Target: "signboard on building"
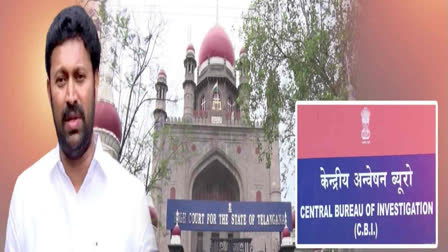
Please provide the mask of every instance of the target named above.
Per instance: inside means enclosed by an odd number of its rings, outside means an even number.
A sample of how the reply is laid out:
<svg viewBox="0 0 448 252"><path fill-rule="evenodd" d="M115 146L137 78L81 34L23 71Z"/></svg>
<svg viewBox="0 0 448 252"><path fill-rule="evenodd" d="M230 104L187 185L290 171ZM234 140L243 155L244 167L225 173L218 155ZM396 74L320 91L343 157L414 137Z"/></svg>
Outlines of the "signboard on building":
<svg viewBox="0 0 448 252"><path fill-rule="evenodd" d="M437 207L437 102L376 102L351 101L347 102L300 102L296 103L297 129L297 179L296 248L344 248L348 247L361 248L435 248L437 244L437 228L438 222Z"/></svg>
<svg viewBox="0 0 448 252"><path fill-rule="evenodd" d="M242 202L190 200L168 200L167 205L167 217L166 221L167 229L171 229L176 225L176 219L181 230L200 231L247 232L282 232L286 222L290 231L292 226L291 221L291 204L288 202Z"/></svg>
<svg viewBox="0 0 448 252"><path fill-rule="evenodd" d="M222 117L220 116L211 116L211 123L214 124L222 124Z"/></svg>

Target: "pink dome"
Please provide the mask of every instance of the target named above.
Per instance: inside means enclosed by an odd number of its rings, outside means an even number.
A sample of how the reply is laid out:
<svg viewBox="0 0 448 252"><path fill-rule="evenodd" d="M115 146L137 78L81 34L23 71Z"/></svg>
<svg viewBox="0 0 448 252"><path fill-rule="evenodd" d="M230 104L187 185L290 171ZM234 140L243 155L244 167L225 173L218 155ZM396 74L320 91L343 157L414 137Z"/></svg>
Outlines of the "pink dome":
<svg viewBox="0 0 448 252"><path fill-rule="evenodd" d="M289 237L290 237L290 232L287 226L285 226L282 232L282 238Z"/></svg>
<svg viewBox="0 0 448 252"><path fill-rule="evenodd" d="M150 207L148 207L149 209L152 225L157 227L158 225L158 218L157 213L155 209L156 208Z"/></svg>
<svg viewBox="0 0 448 252"><path fill-rule="evenodd" d="M113 133L118 139L121 143L122 134L121 129L121 122L117 111L115 107L111 104L103 101L100 101L96 103L95 112L94 127L101 128L109 131Z"/></svg>
<svg viewBox="0 0 448 252"><path fill-rule="evenodd" d="M158 76L164 75L162 76L166 77L167 76L165 71L162 69L161 69L158 74Z"/></svg>
<svg viewBox="0 0 448 252"><path fill-rule="evenodd" d="M189 44L186 51L193 50L191 51L195 51L194 46L191 44Z"/></svg>
<svg viewBox="0 0 448 252"><path fill-rule="evenodd" d="M176 224L172 230L172 233L170 233L174 236L175 235L181 236L181 232L180 227Z"/></svg>
<svg viewBox="0 0 448 252"><path fill-rule="evenodd" d="M231 63L232 67L234 64L234 54L232 45L230 40L223 28L217 25L208 31L201 45L199 57L199 65L203 63L204 61L210 57L220 57L224 58Z"/></svg>
<svg viewBox="0 0 448 252"><path fill-rule="evenodd" d="M244 54L245 53L245 49L243 46L240 51L240 55Z"/></svg>

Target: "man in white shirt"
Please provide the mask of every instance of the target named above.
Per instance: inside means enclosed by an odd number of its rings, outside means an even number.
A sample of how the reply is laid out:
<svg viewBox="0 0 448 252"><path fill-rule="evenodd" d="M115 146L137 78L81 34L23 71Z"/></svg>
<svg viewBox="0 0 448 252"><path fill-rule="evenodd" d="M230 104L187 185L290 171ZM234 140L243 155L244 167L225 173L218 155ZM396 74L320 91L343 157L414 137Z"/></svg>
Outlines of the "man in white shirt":
<svg viewBox="0 0 448 252"><path fill-rule="evenodd" d="M95 103L99 78L99 67L101 48L96 29L91 19L81 7L76 6L62 10L53 21L47 34L45 57L47 76L47 90L51 105L59 145L21 174L16 182L10 206L7 228L5 251L157 251L153 230L146 201L144 188L140 181L123 168L108 154L102 150L100 140L93 133L93 126Z"/></svg>

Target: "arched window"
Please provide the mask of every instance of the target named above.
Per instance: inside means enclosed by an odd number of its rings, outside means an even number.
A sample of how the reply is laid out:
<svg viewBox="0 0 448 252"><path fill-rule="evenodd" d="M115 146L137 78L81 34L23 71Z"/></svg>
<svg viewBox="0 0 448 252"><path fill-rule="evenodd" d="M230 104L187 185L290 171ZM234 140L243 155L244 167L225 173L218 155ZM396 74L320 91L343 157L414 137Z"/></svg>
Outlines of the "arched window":
<svg viewBox="0 0 448 252"><path fill-rule="evenodd" d="M204 95L201 97L200 104L200 109L201 111L205 111L206 109L206 101Z"/></svg>
<svg viewBox="0 0 448 252"><path fill-rule="evenodd" d="M213 95L213 100L212 109L214 110L221 111L221 101L219 92L214 92Z"/></svg>
<svg viewBox="0 0 448 252"><path fill-rule="evenodd" d="M158 85L157 84L156 90L157 94L157 98L160 99L161 99L161 87Z"/></svg>
<svg viewBox="0 0 448 252"><path fill-rule="evenodd" d="M218 80L214 85L212 89L212 106L212 110L222 111L221 110L221 100L220 96Z"/></svg>
<svg viewBox="0 0 448 252"><path fill-rule="evenodd" d="M170 192L170 199L175 199L176 197L176 191L174 187L171 187Z"/></svg>
<svg viewBox="0 0 448 252"><path fill-rule="evenodd" d="M234 102L230 96L227 100L227 111L231 113L232 111L233 113L234 109L235 105Z"/></svg>
<svg viewBox="0 0 448 252"><path fill-rule="evenodd" d="M257 191L256 194L256 200L257 202L261 202L262 201L262 197L260 196L262 196L260 191Z"/></svg>

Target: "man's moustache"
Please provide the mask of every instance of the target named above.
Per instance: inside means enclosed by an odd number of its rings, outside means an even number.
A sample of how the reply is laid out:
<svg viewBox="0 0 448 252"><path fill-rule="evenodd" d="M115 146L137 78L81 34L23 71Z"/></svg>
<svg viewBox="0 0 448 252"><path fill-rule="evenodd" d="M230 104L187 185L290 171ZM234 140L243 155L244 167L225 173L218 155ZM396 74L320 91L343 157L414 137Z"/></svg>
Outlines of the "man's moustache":
<svg viewBox="0 0 448 252"><path fill-rule="evenodd" d="M62 118L63 122L70 120L70 119L79 118L83 120L85 119L85 116L84 111L80 105L76 103L72 105L67 105L64 109Z"/></svg>

